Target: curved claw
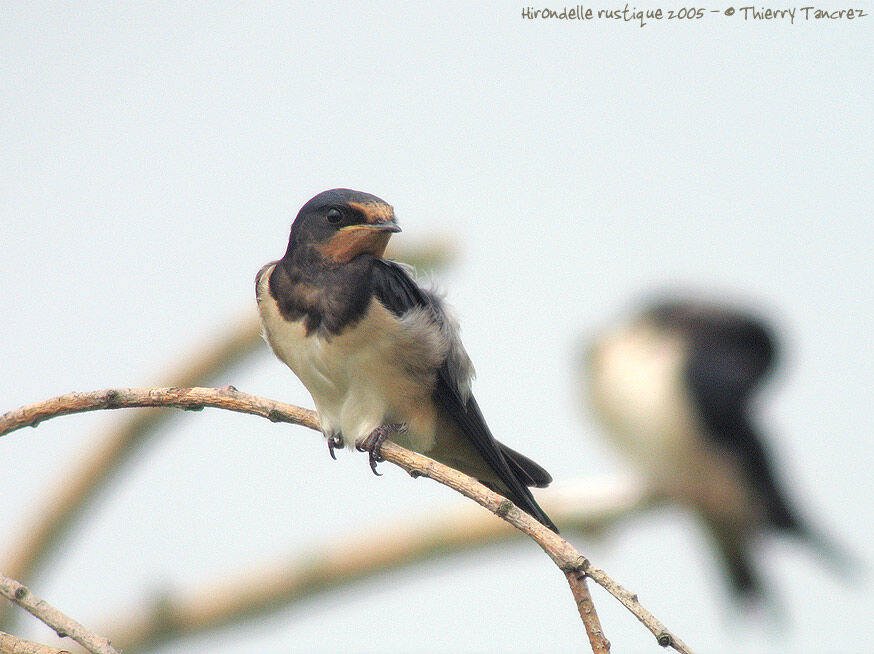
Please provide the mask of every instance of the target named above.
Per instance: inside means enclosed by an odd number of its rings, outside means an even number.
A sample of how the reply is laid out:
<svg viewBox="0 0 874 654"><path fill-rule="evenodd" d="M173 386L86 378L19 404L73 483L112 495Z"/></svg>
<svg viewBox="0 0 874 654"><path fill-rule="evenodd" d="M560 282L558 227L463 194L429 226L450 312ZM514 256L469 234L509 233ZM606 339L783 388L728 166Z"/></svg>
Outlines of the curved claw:
<svg viewBox="0 0 874 654"><path fill-rule="evenodd" d="M369 463L372 471L374 475L379 476L383 475L377 471L377 463L385 460L377 457L372 453L374 452L370 452L369 459Z"/></svg>
<svg viewBox="0 0 874 654"><path fill-rule="evenodd" d="M330 455L332 459L337 460L335 452L335 448L344 448L344 441L342 435L333 435L328 437L327 438L327 443Z"/></svg>
<svg viewBox="0 0 874 654"><path fill-rule="evenodd" d="M386 460L380 454L382 443L385 441L389 434L394 432L401 433L407 431L407 424L386 424L376 428L366 437L360 442L355 444L358 451L369 453L369 464L374 474L378 476L383 476L377 470L376 465Z"/></svg>

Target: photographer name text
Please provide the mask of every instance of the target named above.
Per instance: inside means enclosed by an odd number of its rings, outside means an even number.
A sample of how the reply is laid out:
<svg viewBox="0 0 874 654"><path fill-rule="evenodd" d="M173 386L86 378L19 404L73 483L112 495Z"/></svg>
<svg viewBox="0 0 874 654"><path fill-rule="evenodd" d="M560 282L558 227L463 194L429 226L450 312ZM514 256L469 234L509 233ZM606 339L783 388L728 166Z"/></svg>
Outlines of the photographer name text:
<svg viewBox="0 0 874 654"><path fill-rule="evenodd" d="M642 9L627 4L611 8L595 8L578 5L557 9L526 6L520 11L523 20L619 21L638 24L641 28L653 21L660 21L664 20L682 22L703 20L707 15L717 15L743 21L766 21L785 22L793 25L797 22L828 22L851 21L870 17L869 13L861 8L827 9L811 6L780 9L751 6L729 7L718 9L710 9L702 7L693 7L674 9L651 8Z"/></svg>

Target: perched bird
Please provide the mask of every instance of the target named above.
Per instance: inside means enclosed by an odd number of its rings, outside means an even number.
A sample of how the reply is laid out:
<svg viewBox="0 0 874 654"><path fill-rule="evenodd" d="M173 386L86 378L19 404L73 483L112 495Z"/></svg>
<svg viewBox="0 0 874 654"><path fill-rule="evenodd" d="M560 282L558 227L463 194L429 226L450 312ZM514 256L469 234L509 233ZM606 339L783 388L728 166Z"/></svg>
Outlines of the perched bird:
<svg viewBox="0 0 874 654"><path fill-rule="evenodd" d="M417 284L406 267L382 257L391 234L400 231L391 206L376 196L347 189L333 189L316 195L301 208L292 226L284 258L266 265L256 275L256 295L265 338L278 358L288 365L312 395L332 457L336 447L353 447L370 453L370 463L375 473L381 444L386 438L468 474L509 499L549 528L558 531L531 495L528 487L546 487L552 478L541 466L494 439L470 390L475 370L459 338L457 322L440 298Z"/></svg>
<svg viewBox="0 0 874 654"><path fill-rule="evenodd" d="M769 455L753 421L750 399L774 367L776 348L772 331L757 317L730 307L691 300L675 299L655 303L628 324L599 338L588 353L585 368L592 405L614 439L660 494L698 511L715 543L734 590L742 597L757 599L764 595L763 584L752 560L755 543L765 532L782 532L803 538L838 562L841 557L826 539L804 522L779 485Z"/></svg>

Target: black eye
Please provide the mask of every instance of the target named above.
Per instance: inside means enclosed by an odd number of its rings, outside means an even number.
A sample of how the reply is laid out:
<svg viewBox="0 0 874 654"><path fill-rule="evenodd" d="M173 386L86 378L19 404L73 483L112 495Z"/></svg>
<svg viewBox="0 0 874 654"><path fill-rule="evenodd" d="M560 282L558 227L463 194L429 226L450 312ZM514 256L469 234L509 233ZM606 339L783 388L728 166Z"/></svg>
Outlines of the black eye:
<svg viewBox="0 0 874 654"><path fill-rule="evenodd" d="M326 218L328 222L332 224L336 224L340 223L343 218L343 214L339 209L335 208L331 208L326 214Z"/></svg>

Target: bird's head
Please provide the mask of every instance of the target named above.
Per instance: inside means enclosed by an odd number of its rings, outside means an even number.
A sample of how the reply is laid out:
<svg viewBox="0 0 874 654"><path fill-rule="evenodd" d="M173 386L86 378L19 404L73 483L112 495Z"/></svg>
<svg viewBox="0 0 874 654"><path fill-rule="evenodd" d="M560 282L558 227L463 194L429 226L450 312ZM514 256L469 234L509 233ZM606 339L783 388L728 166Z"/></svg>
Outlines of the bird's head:
<svg viewBox="0 0 874 654"><path fill-rule="evenodd" d="M325 191L310 199L300 210L292 226L287 256L308 248L314 248L324 259L337 263L347 263L357 256L368 253L378 257L382 256L392 233L402 231L396 221L392 206L376 196L367 193L342 188Z"/></svg>

